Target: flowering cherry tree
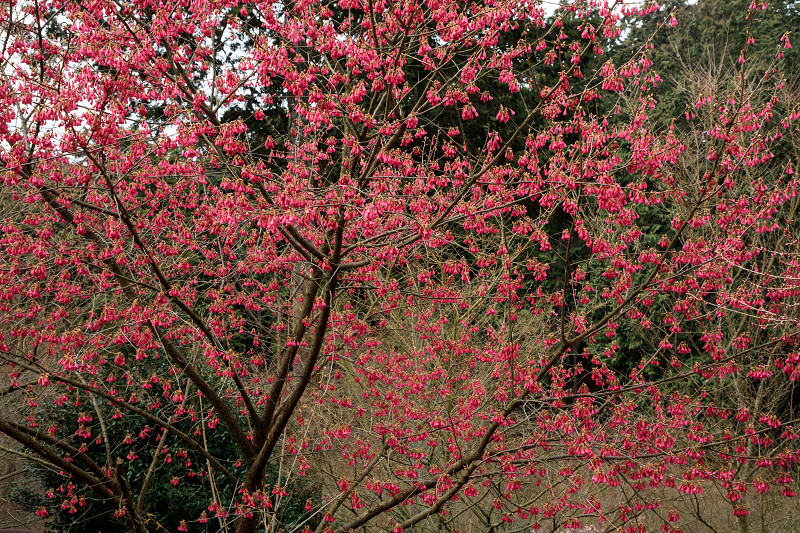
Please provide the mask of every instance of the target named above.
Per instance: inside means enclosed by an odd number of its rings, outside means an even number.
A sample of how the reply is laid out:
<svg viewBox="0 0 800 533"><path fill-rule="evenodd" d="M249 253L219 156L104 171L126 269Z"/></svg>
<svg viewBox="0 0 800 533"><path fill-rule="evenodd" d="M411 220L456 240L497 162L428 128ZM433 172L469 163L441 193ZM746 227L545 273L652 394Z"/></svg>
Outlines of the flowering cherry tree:
<svg viewBox="0 0 800 533"><path fill-rule="evenodd" d="M604 61L604 46L619 34L619 20L658 9L582 1L562 8L549 25L539 4L522 0L286 1L17 0L3 7L0 144L3 164L0 233L0 354L18 413L0 417L0 431L66 479L57 494L66 510L81 507L86 488L138 532L157 529L147 510L154 472L175 459L186 468L172 485L202 477L209 509L178 524L179 531L214 521L240 530L487 529L507 523L539 529L543 522L574 529L591 522L643 530L646 519L669 531L677 520L649 492L698 493L713 485L723 488L735 516L745 517L747 490L795 496L790 468L799 460L790 394L800 374L798 345L797 145L797 118L777 69L786 35L766 71L749 68L746 48L729 87L698 86L688 110L664 131L653 131L647 121L659 75L651 70L647 44L623 64ZM295 477L311 477L323 488L320 501L308 500L304 521L280 521ZM144 420L148 430L115 441L108 427L124 416ZM78 431L55 424L52 406L80 407ZM128 467L143 446L157 450L144 476ZM617 341L622 331L648 340L642 349L628 350ZM217 438L233 441L236 456L221 456L208 444ZM235 488L233 500L221 498L219 484ZM267 470L279 465L278 480L267 482ZM748 17L767 6L752 4Z"/></svg>

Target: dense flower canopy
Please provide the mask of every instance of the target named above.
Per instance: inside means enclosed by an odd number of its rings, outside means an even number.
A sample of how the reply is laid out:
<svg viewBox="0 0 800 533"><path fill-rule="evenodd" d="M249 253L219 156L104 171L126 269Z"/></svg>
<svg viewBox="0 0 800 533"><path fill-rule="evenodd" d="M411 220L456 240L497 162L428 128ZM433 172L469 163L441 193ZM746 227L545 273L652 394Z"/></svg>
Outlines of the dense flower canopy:
<svg viewBox="0 0 800 533"><path fill-rule="evenodd" d="M576 1L549 19L538 2L427 0L255 1L19 0L4 8L0 119L2 195L0 205L0 357L11 381L7 392L28 400L17 416L0 417L0 430L67 478L60 493L67 507L80 505L80 493L106 501L134 532L157 529L144 510L162 455L183 464L171 485L202 479L208 510L181 521L180 530L218 520L246 532L262 528L345 532L363 527L400 531L414 527L474 530L478 507L490 525L498 520L538 529L544 520L572 529L594 522L623 525L636 516L672 528L657 501L665 489L693 495L714 484L726 493L734 516L746 516L746 491L794 493L790 472L798 459L792 391L800 373L798 345L797 122L800 112L779 67L789 37L774 38L772 58L756 64L745 45L737 67L688 88L694 102L663 128L650 121L661 77L652 69L650 40L618 64L605 56L624 21L657 11L659 7ZM312 477L324 489L294 523L281 518L296 476ZM52 406L80 407L79 430L58 425ZM109 428L122 417L139 417L148 430L116 437ZM755 21L765 6L754 3L744 15ZM233 457L208 443L231 441ZM217 483L231 487L230 499L221 497ZM153 462L133 463L147 449ZM663 28L672 16L654 12Z"/></svg>

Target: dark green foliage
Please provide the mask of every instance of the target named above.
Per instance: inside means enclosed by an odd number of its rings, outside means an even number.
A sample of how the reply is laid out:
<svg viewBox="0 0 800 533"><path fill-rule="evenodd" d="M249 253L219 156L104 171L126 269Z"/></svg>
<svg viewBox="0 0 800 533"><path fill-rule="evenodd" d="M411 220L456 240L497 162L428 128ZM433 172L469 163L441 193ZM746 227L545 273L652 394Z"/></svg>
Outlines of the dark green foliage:
<svg viewBox="0 0 800 533"><path fill-rule="evenodd" d="M800 32L800 3L794 0L782 0L752 3L748 0L700 0L691 4L678 0L665 0L659 11L639 20L628 20L622 37L615 44L610 55L617 67L623 65L637 54L644 52L653 63L652 70L660 75L662 83L652 92L659 104L649 116L651 127L656 129L668 126L694 105L692 90L704 85L710 91L729 90L736 81L736 74L743 69L751 77L758 79L767 71L786 78L790 84L797 82L800 71L800 57L797 47L784 49L781 40L782 35L797 36ZM785 55L780 61L775 61L778 53ZM685 124L678 119L675 124L681 128ZM759 8L752 12L748 9L752 4ZM669 23L674 18L675 26ZM748 36L753 38L748 44Z"/></svg>
<svg viewBox="0 0 800 533"><path fill-rule="evenodd" d="M113 462L119 457L124 459L124 475L137 502L155 454L155 467L142 503L142 516L148 530L176 532L184 520L189 532L217 531L220 525L210 507L209 495L216 493L220 502L229 502L235 499L237 488L218 472L213 472L213 482L209 477L205 459L170 434L160 448L162 432L148 424L146 420L128 413L123 416L112 406L105 402L98 402L97 408L103 415L109 444L106 448L91 400L82 398L83 405L77 406L69 402L59 407L40 413L40 420L56 429L55 435L75 447L86 446L86 452L99 466L108 466L109 450ZM77 532L98 533L129 530L125 517L119 517L107 502L98 499L94 492L77 483L75 488L67 478L52 470L37 464L30 464L31 475L39 481L42 492L20 489L13 492L13 499L19 504L33 511L44 507L49 513L48 531L55 533ZM174 424L181 430L205 445L208 451L216 457L225 459L222 463L236 476L242 478L244 469L237 457L237 447L224 427L197 416L198 408L190 400L187 404L187 416ZM311 517L305 509L306 502L319 503L320 493L305 480L284 469L279 478L279 465L273 464L267 468L267 484L270 488L280 485L286 493L281 499L277 515L284 526L291 527ZM84 432L91 427L91 438ZM207 522L200 520L205 512Z"/></svg>

